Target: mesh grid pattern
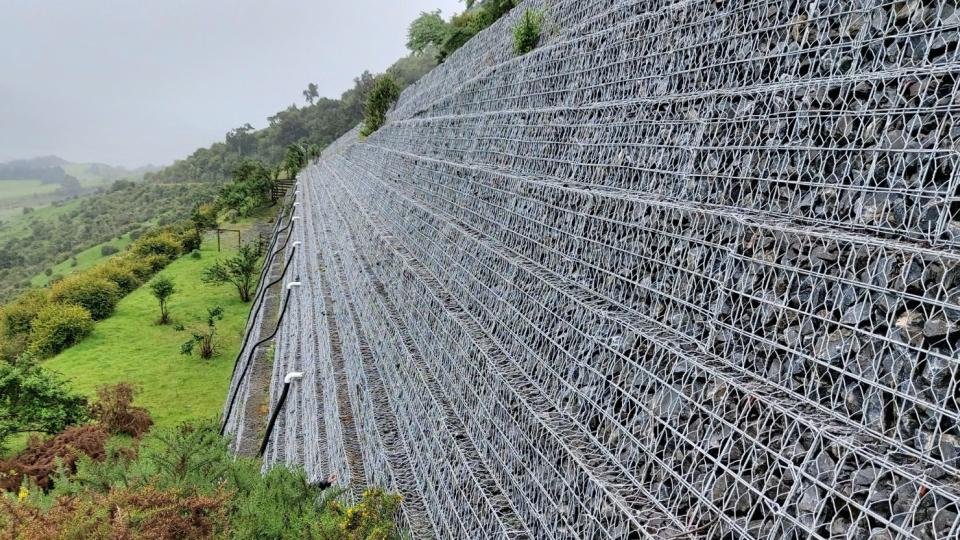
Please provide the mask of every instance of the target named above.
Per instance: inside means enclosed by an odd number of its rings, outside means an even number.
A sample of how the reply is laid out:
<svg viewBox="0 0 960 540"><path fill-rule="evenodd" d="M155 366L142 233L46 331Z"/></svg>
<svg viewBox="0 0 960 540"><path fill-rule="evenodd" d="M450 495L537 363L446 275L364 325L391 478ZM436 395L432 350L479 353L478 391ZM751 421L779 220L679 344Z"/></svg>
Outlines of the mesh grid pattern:
<svg viewBox="0 0 960 540"><path fill-rule="evenodd" d="M335 144L298 179L295 238L304 243L291 271L302 281L277 341L275 392L287 371L304 370L268 448L267 462L302 463L315 479L333 473L352 486L383 485L404 495L403 524L418 538L955 538L960 536L960 137L958 96L960 13L955 1L710 1L544 0L527 1L405 92L385 127L362 143L353 131ZM546 10L545 32L538 50L518 58L512 54L512 26L527 7Z"/></svg>

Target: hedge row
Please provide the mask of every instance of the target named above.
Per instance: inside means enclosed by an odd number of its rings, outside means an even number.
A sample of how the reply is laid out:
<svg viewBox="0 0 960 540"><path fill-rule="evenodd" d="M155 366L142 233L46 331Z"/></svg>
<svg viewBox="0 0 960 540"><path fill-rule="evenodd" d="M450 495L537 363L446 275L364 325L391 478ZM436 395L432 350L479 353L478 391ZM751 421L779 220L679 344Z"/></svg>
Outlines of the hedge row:
<svg viewBox="0 0 960 540"><path fill-rule="evenodd" d="M93 331L93 322L110 317L121 298L135 290L180 255L199 249L201 238L191 222L185 221L149 231L140 237L129 249L88 270L74 274L54 283L47 289L31 289L0 309L0 359L13 360L25 352L44 358L52 356L81 341Z"/></svg>

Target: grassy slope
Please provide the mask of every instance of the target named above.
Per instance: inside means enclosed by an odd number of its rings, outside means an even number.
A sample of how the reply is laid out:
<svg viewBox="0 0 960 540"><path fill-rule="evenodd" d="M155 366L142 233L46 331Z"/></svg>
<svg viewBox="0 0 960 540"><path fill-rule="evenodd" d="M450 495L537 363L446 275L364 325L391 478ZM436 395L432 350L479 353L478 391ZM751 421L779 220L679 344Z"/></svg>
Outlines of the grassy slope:
<svg viewBox="0 0 960 540"><path fill-rule="evenodd" d="M61 186L58 184L45 184L38 180L0 180L0 200L5 199L25 198L35 195L47 194L57 190Z"/></svg>
<svg viewBox="0 0 960 540"><path fill-rule="evenodd" d="M77 266L71 266L71 262L69 259L58 264L52 267L54 275L66 276L76 272L85 270L106 259L101 253L101 248L107 245L111 245L121 251L125 250L132 242L128 233L119 239L114 239L81 252L76 256L77 262ZM45 287L49 282L50 278L44 274L40 274L31 279L31 285L34 287Z"/></svg>
<svg viewBox="0 0 960 540"><path fill-rule="evenodd" d="M189 338L188 332L176 332L172 326L159 327L152 323L158 318L158 304L146 288L139 289L121 301L114 316L99 323L91 337L47 362L44 366L60 373L69 380L73 389L92 396L98 386L123 381L134 383L141 391L137 403L148 408L158 425L171 425L187 419L217 416L221 410L250 305L241 303L230 286L208 286L200 282L200 271L218 257L215 241L205 241L201 260L184 257L173 263L161 273L174 280L180 292L171 298L170 307L173 318L189 327L202 324L207 308L219 305L225 309L225 318L217 325L222 346L219 356L208 362L179 354L181 344Z"/></svg>

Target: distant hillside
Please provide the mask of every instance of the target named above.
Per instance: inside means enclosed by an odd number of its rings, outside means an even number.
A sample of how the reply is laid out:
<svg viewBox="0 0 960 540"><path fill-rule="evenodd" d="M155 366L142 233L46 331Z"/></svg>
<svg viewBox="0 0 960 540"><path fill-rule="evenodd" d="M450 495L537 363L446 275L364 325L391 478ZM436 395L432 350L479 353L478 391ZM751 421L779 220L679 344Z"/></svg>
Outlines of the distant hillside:
<svg viewBox="0 0 960 540"><path fill-rule="evenodd" d="M143 178L145 173L157 171L159 167L149 166L132 169L100 163L77 163L71 162L57 156L45 156L36 158L15 160L5 163L0 163L0 181L9 180L38 180L44 183L65 183L71 176L86 187L107 183L120 179L138 180Z"/></svg>

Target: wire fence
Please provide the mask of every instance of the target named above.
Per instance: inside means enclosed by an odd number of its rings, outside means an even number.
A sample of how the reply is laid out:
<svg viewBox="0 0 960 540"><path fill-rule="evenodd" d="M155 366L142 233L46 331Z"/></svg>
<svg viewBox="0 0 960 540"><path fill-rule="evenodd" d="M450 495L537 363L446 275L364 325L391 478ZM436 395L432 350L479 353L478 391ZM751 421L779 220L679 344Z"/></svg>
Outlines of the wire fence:
<svg viewBox="0 0 960 540"><path fill-rule="evenodd" d="M404 494L403 523L416 538L960 538L960 129L953 120L960 112L960 7L947 1L555 1L525 2L404 93L387 126L360 144L354 131L330 147L299 179L300 225L291 233L303 247L290 272L303 278L278 333L273 391L289 372L304 372L279 415L264 459L304 465L315 480L334 474L346 486L381 485ZM544 9L546 20L539 49L519 58L512 53L512 26L526 8Z"/></svg>

